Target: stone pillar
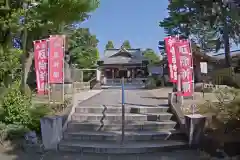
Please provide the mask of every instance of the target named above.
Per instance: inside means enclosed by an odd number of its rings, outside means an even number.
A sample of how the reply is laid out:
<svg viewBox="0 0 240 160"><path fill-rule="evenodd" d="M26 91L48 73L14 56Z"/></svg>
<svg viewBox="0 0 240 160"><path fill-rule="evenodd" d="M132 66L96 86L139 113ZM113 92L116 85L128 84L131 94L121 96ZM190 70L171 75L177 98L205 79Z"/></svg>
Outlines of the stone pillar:
<svg viewBox="0 0 240 160"><path fill-rule="evenodd" d="M102 70L98 69L96 71L96 78L99 83L101 79L101 71Z"/></svg>
<svg viewBox="0 0 240 160"><path fill-rule="evenodd" d="M185 122L188 136L189 140L188 141L190 146L192 147L196 147L200 145L200 142L202 137L204 133L204 129L206 121L206 117L202 115L198 114L193 114L191 115L186 115L185 118Z"/></svg>
<svg viewBox="0 0 240 160"><path fill-rule="evenodd" d="M131 76L131 72L128 68L127 70L127 78L130 78Z"/></svg>
<svg viewBox="0 0 240 160"><path fill-rule="evenodd" d="M41 125L41 129L42 141L45 149L48 150L56 150L58 149L58 145L63 136L63 132L62 125L63 127L62 121L62 117L58 116L51 116L47 117L43 117L40 121Z"/></svg>
<svg viewBox="0 0 240 160"><path fill-rule="evenodd" d="M114 69L111 69L112 73L112 79L114 79Z"/></svg>

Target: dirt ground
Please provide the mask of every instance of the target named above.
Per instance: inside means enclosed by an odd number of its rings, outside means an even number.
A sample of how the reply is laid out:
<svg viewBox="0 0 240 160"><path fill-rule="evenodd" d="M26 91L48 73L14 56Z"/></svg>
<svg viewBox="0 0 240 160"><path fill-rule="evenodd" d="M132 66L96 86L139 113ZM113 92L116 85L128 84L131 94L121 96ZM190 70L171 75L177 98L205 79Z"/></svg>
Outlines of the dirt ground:
<svg viewBox="0 0 240 160"><path fill-rule="evenodd" d="M185 110L188 110L192 107L190 106L194 104L198 105L203 103L207 101L208 100L213 101L211 102L216 101L217 101L217 99L214 93L204 93L204 96L202 92L195 92L194 95L193 100L192 98L184 99L183 107L182 108L185 113ZM150 90L151 94L155 96L156 98L163 99L167 101L168 97L168 93L172 92L172 88L158 88L160 89L156 89Z"/></svg>

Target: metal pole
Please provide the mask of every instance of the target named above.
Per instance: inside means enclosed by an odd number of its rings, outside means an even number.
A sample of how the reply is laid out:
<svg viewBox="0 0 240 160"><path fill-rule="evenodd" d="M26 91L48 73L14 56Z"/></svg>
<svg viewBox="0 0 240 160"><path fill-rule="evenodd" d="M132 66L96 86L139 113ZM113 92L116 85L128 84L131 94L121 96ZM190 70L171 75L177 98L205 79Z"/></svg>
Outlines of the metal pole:
<svg viewBox="0 0 240 160"><path fill-rule="evenodd" d="M63 45L62 47L63 51L63 69L62 67L63 71L62 84L62 94L63 98L61 99L64 101L62 101L64 104L65 99L64 95L65 97L65 86L64 82L65 72L65 37L66 36L62 35Z"/></svg>
<svg viewBox="0 0 240 160"><path fill-rule="evenodd" d="M124 142L125 134L125 101L124 86L124 76L122 79L122 131L121 144L125 143Z"/></svg>
<svg viewBox="0 0 240 160"><path fill-rule="evenodd" d="M51 91L50 78L49 80L50 74L50 64L49 66L50 58L50 50L49 39L47 39L47 47L48 45L47 49L48 59L48 65L47 63L48 69L48 94L49 106L51 102Z"/></svg>
<svg viewBox="0 0 240 160"><path fill-rule="evenodd" d="M190 49L191 55L192 60L191 58L192 66L191 65L192 69L192 95L193 93L192 98L193 101L194 97L194 87L195 89L194 84L195 84L194 81L195 81L194 77L195 75L193 66L194 66L193 62L194 64L193 57L192 46L191 41L192 40L188 39L190 47L189 45Z"/></svg>

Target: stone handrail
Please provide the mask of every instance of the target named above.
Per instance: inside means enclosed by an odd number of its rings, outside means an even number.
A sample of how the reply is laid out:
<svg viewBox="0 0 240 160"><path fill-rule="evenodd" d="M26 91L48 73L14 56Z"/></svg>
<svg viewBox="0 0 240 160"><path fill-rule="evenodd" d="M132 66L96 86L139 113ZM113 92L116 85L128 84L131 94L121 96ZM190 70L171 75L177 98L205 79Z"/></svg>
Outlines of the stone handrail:
<svg viewBox="0 0 240 160"><path fill-rule="evenodd" d="M176 94L177 93L169 93L168 98L168 103L172 112L176 117L176 119L182 130L185 130L185 116L181 108L181 107L183 104L183 99L177 97Z"/></svg>

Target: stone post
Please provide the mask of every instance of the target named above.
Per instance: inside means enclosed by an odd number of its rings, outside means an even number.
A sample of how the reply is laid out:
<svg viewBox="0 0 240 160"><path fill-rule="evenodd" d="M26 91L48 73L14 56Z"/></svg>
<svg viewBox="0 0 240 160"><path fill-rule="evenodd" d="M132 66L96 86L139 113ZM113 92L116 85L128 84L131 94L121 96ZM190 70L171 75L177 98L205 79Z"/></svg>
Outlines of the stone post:
<svg viewBox="0 0 240 160"><path fill-rule="evenodd" d="M114 69L110 69L112 70L112 79L114 79Z"/></svg>
<svg viewBox="0 0 240 160"><path fill-rule="evenodd" d="M188 141L190 146L192 147L196 147L200 145L200 142L204 132L204 129L206 121L206 117L202 115L198 114L194 114L190 115L186 115L185 117L185 121L188 137L189 138Z"/></svg>
<svg viewBox="0 0 240 160"><path fill-rule="evenodd" d="M58 116L50 116L48 117L44 117L40 120L41 124L41 130L42 140L45 150L56 150L58 149L58 145L63 136L63 132L62 125L63 127L62 121L62 117Z"/></svg>

